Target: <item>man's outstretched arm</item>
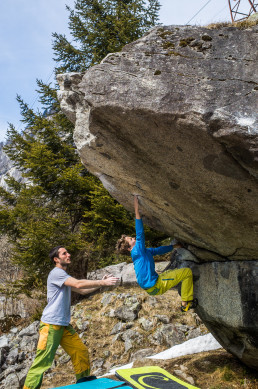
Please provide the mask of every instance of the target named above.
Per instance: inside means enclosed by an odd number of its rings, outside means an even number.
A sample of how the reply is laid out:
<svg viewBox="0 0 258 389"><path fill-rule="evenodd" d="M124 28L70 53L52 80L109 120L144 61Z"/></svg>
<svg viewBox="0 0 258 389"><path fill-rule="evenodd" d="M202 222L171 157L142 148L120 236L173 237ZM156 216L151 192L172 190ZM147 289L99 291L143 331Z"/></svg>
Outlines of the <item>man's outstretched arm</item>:
<svg viewBox="0 0 258 389"><path fill-rule="evenodd" d="M72 290L80 294L87 294L92 292L98 289L103 286L114 286L118 284L119 278L115 277L112 275L106 275L101 279L103 280L89 280L85 279L79 280L72 277L70 277L63 283L67 286L71 286Z"/></svg>
<svg viewBox="0 0 258 389"><path fill-rule="evenodd" d="M138 196L136 195L134 195L134 202L135 218L137 219L141 219L141 217L139 211L139 205Z"/></svg>
<svg viewBox="0 0 258 389"><path fill-rule="evenodd" d="M145 250L145 237L143 223L139 210L139 203L138 196L136 195L134 195L134 200L135 218L135 222L136 236L136 240L138 248L141 249Z"/></svg>
<svg viewBox="0 0 258 389"><path fill-rule="evenodd" d="M156 248L149 248L149 251L150 249L153 256L160 255L167 253L173 250L174 249L182 247L183 246L179 243L178 243L176 239L173 239L173 240L170 245L166 246L160 246Z"/></svg>

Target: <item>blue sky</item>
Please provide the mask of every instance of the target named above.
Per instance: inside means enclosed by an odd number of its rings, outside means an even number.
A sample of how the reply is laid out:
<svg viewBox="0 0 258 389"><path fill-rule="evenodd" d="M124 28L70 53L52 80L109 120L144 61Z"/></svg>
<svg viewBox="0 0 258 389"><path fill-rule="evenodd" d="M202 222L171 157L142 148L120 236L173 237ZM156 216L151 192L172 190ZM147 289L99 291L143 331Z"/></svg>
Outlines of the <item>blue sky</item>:
<svg viewBox="0 0 258 389"><path fill-rule="evenodd" d="M19 107L15 96L19 94L30 107L37 108L36 79L40 79L46 82L49 78L55 65L52 48L52 32L68 34L68 13L64 5L73 6L75 0L12 0L6 1L2 0L0 4L0 118L0 142L5 140L6 131L8 126L8 122L14 124L17 129L21 129ZM179 25L190 24L205 25L213 22L224 21L230 21L230 15L228 5L228 0L160 0L162 7L160 13L160 22L165 25ZM203 6L204 8L198 15L194 16Z"/></svg>

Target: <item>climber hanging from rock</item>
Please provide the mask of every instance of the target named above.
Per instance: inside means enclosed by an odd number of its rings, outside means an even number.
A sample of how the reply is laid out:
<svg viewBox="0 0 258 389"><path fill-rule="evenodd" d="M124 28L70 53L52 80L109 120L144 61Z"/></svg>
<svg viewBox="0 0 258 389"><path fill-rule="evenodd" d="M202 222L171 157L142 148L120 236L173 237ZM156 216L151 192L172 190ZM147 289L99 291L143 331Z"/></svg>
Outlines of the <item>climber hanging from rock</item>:
<svg viewBox="0 0 258 389"><path fill-rule="evenodd" d="M198 300L193 298L193 276L190 268L183 268L171 270L168 270L158 275L155 269L155 265L153 256L157 255L161 255L171 251L175 248L181 247L174 239L169 246L162 246L155 248L145 248L145 237L143 223L140 215L139 208L138 196L134 195L135 220L136 238L124 235L118 240L116 247L117 252L128 255L131 254L138 284L142 288L150 295L159 295L163 294L168 290L177 285L181 282L181 296L182 300L181 305L181 310L186 313L188 310L197 306Z"/></svg>

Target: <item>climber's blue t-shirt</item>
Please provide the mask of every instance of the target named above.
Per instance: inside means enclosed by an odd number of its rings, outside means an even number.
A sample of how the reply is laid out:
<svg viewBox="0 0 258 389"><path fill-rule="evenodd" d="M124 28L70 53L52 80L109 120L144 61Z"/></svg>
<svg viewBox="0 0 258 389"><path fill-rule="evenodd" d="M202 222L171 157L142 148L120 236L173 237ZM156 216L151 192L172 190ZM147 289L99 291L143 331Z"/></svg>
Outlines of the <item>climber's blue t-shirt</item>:
<svg viewBox="0 0 258 389"><path fill-rule="evenodd" d="M145 237L143 224L142 219L135 219L136 239L136 243L131 251L131 255L133 262L136 275L137 281L140 287L144 289L148 289L155 285L158 275L155 270L155 265L153 256L158 255L164 254L173 250L173 245L165 246L161 246L157 248L145 248Z"/></svg>

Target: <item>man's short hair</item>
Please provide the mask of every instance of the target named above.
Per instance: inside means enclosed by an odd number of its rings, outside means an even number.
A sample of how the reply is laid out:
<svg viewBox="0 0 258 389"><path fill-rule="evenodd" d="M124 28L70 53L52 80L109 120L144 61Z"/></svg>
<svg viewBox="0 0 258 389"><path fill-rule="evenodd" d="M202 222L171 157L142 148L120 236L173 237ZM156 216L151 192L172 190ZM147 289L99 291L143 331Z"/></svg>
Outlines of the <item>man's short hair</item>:
<svg viewBox="0 0 258 389"><path fill-rule="evenodd" d="M59 249L65 246L58 246L54 247L50 252L49 255L51 262L53 262L55 264L54 258L56 257L59 258Z"/></svg>
<svg viewBox="0 0 258 389"><path fill-rule="evenodd" d="M126 235L122 235L120 239L117 241L116 245L116 249L117 253L124 255L130 255L130 251L129 250L130 246L128 242L124 239L128 236Z"/></svg>

